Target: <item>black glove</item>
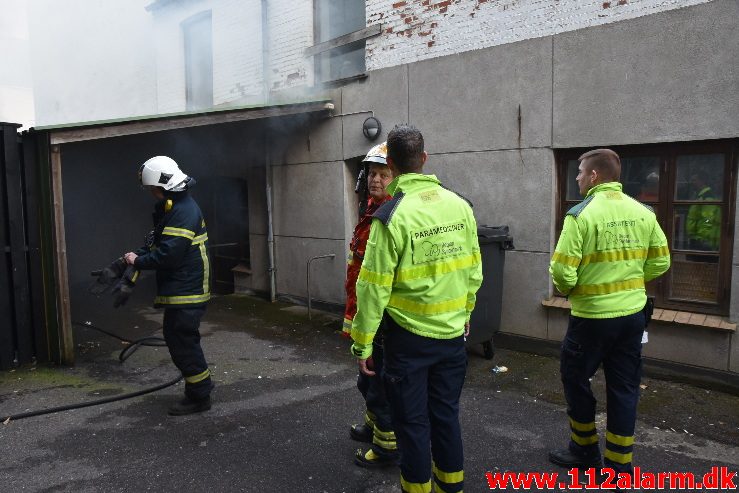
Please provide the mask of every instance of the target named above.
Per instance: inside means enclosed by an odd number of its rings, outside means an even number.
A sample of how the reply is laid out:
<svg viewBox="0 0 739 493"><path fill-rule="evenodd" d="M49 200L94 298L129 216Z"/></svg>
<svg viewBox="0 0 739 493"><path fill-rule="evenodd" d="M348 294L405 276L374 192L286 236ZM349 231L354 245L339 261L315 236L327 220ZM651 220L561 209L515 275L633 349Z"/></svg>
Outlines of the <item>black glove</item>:
<svg viewBox="0 0 739 493"><path fill-rule="evenodd" d="M92 294L99 295L108 290L115 282L121 278L126 270L127 263L122 257L117 259L108 266L101 270L91 272L91 276L97 276L96 281L91 284L89 290Z"/></svg>
<svg viewBox="0 0 739 493"><path fill-rule="evenodd" d="M132 293L139 274L139 271L132 265L128 265L123 274L113 288L112 293L114 297L113 307L117 308L125 304Z"/></svg>

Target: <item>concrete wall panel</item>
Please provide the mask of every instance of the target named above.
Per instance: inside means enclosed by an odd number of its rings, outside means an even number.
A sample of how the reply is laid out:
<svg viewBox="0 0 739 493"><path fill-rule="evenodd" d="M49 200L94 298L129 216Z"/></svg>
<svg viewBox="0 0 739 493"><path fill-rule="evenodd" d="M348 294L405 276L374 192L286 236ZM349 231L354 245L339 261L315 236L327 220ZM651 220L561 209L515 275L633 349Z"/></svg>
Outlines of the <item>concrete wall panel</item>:
<svg viewBox="0 0 739 493"><path fill-rule="evenodd" d="M668 324L654 323L649 325L649 342L644 346L643 353L646 357L670 361L725 371L728 367L730 339L730 333L726 331L696 328L697 327Z"/></svg>
<svg viewBox="0 0 739 493"><path fill-rule="evenodd" d="M507 251L504 268L501 331L514 334L545 339L547 335L547 314L541 302L548 294L548 279L546 274L550 255L525 252Z"/></svg>
<svg viewBox="0 0 739 493"><path fill-rule="evenodd" d="M475 216L479 225L509 225L516 250L540 252L550 252L550 231L553 153L547 149L538 150L508 151L431 155L424 171L436 174L444 185L467 197L473 204ZM546 277L546 268L535 277Z"/></svg>
<svg viewBox="0 0 739 493"><path fill-rule="evenodd" d="M274 211L273 218L275 235L284 236L297 236L315 238L344 239L344 194L343 161L312 164L277 166L272 166Z"/></svg>
<svg viewBox="0 0 739 493"><path fill-rule="evenodd" d="M739 338L736 333L732 333L730 337L730 350L729 371L736 373L739 373Z"/></svg>
<svg viewBox="0 0 739 493"><path fill-rule="evenodd" d="M548 317L547 338L551 340L562 341L565 337L567 331L569 320L570 310L556 309L548 309Z"/></svg>
<svg viewBox="0 0 739 493"><path fill-rule="evenodd" d="M736 116L739 105L739 93L736 89L739 78L739 67L736 62L739 51L736 20L739 16L739 3L735 0L718 0L709 3L559 35L554 40L554 147L569 147L708 139L737 136L739 132L739 120Z"/></svg>
<svg viewBox="0 0 739 493"><path fill-rule="evenodd" d="M551 142L551 99L552 57L551 38L542 38L489 49L467 52L452 56L417 63L409 66L409 78L410 120L423 131L427 144L427 151L435 153L549 146ZM519 104L521 113L519 133Z"/></svg>
<svg viewBox="0 0 739 493"><path fill-rule="evenodd" d="M373 114L364 113L342 117L343 121L343 129L344 159L365 155L370 147L387 139L387 134L396 123L408 122L408 87L407 66L388 69L371 72L367 79L347 86L342 90L343 109L342 113L350 113L364 111L373 111L375 117L382 123L382 134L374 141L370 141L362 134L362 123Z"/></svg>
<svg viewBox="0 0 739 493"><path fill-rule="evenodd" d="M253 167L246 170L247 175L248 191L249 229L251 234L256 234L267 235L267 221L266 193L265 166Z"/></svg>
<svg viewBox="0 0 739 493"><path fill-rule="evenodd" d="M306 124L290 130L289 138L278 144L273 163L278 164L293 164L335 161L342 159L342 133L341 120L337 118L328 118L322 121L314 121L310 124L306 119Z"/></svg>
<svg viewBox="0 0 739 493"><path fill-rule="evenodd" d="M307 294L306 278L307 274L307 262L311 257L327 254L335 254L335 258L319 259L314 261L311 265L311 296L313 300L319 300L332 303L343 304L345 299L344 284L346 273L346 258L343 240L334 240L288 237L277 237L275 241L276 273L277 293L306 298Z"/></svg>
<svg viewBox="0 0 739 493"><path fill-rule="evenodd" d="M256 291L269 292L270 287L269 280L269 263L267 247L267 239L266 235L260 234L249 234L250 248L250 254L251 276L249 276L247 287Z"/></svg>

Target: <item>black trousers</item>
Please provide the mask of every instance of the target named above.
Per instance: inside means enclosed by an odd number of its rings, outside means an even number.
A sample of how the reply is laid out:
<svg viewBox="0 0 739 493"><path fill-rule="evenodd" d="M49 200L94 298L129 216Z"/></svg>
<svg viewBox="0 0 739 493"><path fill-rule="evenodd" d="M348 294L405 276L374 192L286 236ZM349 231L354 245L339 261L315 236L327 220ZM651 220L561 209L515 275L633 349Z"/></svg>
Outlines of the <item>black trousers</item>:
<svg viewBox="0 0 739 493"><path fill-rule="evenodd" d="M377 455L384 456L397 454L397 446L396 437L393 431L390 404L387 398L382 376L384 369L384 349L382 344L374 343L372 357L376 376L369 376L359 372L357 387L364 398L366 405L365 422L373 428L373 442L372 449ZM378 334L380 341L382 341L382 336Z"/></svg>
<svg viewBox="0 0 739 493"><path fill-rule="evenodd" d="M166 308L164 312L163 327L163 332L172 360L185 379L185 393L188 398L195 400L202 400L209 396L213 386L208 367L200 343L200 337L199 329L200 321L205 312L205 306L196 308Z"/></svg>
<svg viewBox="0 0 739 493"><path fill-rule="evenodd" d="M384 376L387 395L391 405L394 427L401 456L401 486L404 491L431 491L432 473L437 492L458 492L463 490L463 449L461 431L458 417L460 396L466 374L467 356L462 335L453 339L434 339L416 335L399 326L391 317L386 316Z"/></svg>
<svg viewBox="0 0 739 493"><path fill-rule="evenodd" d="M589 319L570 316L568 330L562 345L560 369L571 427L570 451L579 455L590 456L599 454L599 440L595 425L596 403L589 380L602 364L606 381L607 397L607 420L606 449L603 463L619 472L632 472L632 455L640 379L642 374L641 341L645 325L645 313L641 311L631 315L607 319Z"/></svg>

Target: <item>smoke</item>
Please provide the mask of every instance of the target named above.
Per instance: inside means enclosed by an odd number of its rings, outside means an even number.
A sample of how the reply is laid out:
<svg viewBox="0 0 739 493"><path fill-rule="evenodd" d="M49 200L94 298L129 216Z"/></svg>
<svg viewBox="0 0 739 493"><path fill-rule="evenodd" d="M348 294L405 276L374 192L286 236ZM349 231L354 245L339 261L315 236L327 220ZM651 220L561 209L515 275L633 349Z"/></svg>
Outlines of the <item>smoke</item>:
<svg viewBox="0 0 739 493"><path fill-rule="evenodd" d="M6 0L0 6L0 65L0 121L18 123L28 128L34 124L32 87L26 0Z"/></svg>
<svg viewBox="0 0 739 493"><path fill-rule="evenodd" d="M304 54L306 48L313 44L313 0L247 0L236 2L213 0L14 0L26 5L37 126L54 125L146 116L303 100L313 97L313 58Z"/></svg>

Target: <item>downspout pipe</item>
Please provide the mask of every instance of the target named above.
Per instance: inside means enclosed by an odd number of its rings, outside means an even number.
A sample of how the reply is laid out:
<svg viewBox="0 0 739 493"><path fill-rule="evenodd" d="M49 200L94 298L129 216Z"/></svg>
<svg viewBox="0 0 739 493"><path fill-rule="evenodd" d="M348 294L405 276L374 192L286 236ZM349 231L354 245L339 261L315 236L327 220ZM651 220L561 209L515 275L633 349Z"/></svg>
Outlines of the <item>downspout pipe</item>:
<svg viewBox="0 0 739 493"><path fill-rule="evenodd" d="M272 199L272 152L269 126L267 125L265 129L265 136L264 140L265 150L265 185L267 212L267 224L268 268L270 288L270 302L276 302L276 285L275 266ZM268 0L261 0L261 11L262 29L261 33L262 49L262 79L263 103L266 105L269 99L269 55Z"/></svg>

